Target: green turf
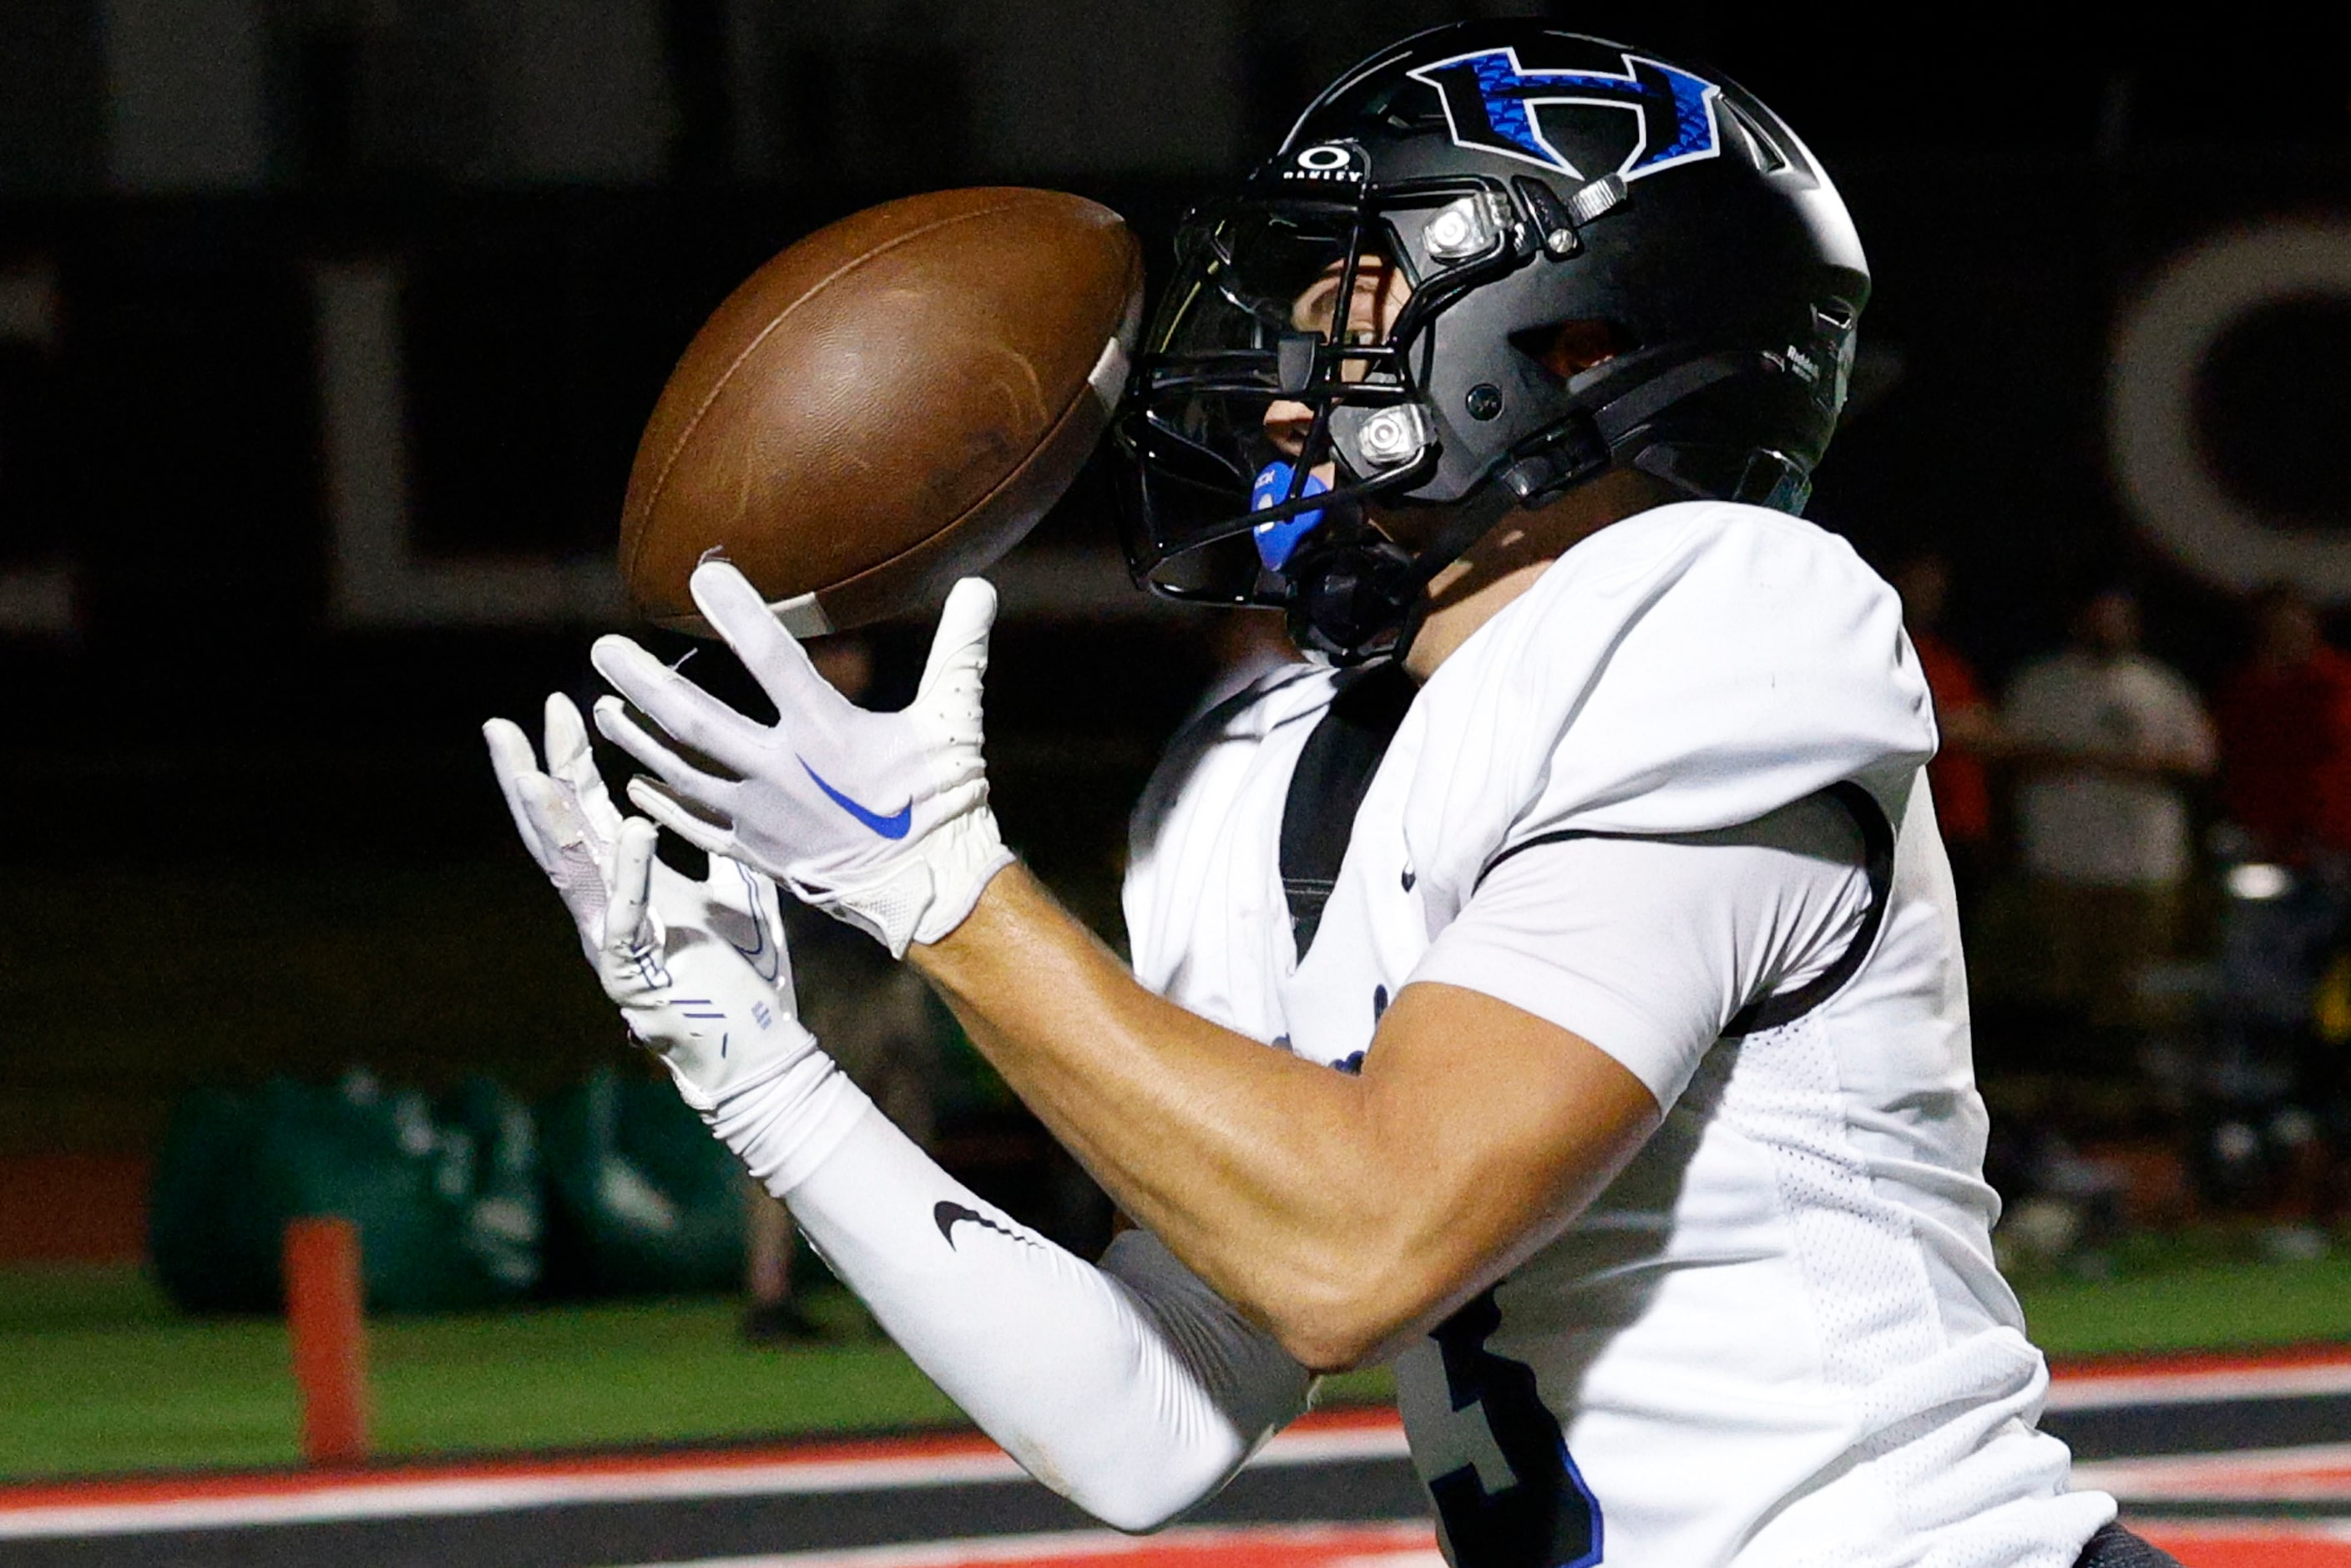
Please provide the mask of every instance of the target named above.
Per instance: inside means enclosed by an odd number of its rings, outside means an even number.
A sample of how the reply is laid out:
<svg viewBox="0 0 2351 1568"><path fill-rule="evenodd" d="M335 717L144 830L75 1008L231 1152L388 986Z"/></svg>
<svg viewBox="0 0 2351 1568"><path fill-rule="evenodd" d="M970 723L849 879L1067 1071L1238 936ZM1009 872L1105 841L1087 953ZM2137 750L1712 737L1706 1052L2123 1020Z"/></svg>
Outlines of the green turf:
<svg viewBox="0 0 2351 1568"><path fill-rule="evenodd" d="M2053 1356L2062 1358L2143 1354L2351 1340L2351 1258L2336 1256L2306 1260L2252 1263L2222 1260L2189 1263L2145 1272L2124 1271L2110 1279L2048 1279L2032 1282L2022 1291L2032 1337Z"/></svg>
<svg viewBox="0 0 2351 1568"><path fill-rule="evenodd" d="M375 1445L385 1455L736 1438L954 1422L955 1408L894 1349L875 1338L774 1351L748 1347L736 1333L739 1308L731 1301L697 1299L379 1321L370 1325ZM175 1322L133 1279L56 1275L13 1279L0 1292L0 1474L17 1476L201 1464L281 1464L298 1458L295 1399L282 1327L267 1321ZM835 1297L831 1316L856 1335L855 1313ZM69 1326L77 1306L89 1313L84 1326Z"/></svg>
<svg viewBox="0 0 2351 1568"><path fill-rule="evenodd" d="M736 1303L708 1299L527 1310L492 1314L377 1321L370 1326L377 1450L387 1458L507 1449L756 1438L956 1423L953 1406L867 1323L852 1301L835 1291L815 1301L836 1342L778 1350L751 1349L737 1337ZM297 1458L296 1409L282 1328L271 1321L183 1321L131 1270L0 1271L0 1478L183 1467L288 1464ZM2021 1290L2035 1340L2057 1358L2351 1340L2351 1257L2262 1264L2210 1240L2138 1243L2108 1260L2113 1278L2030 1277ZM1325 1401L1374 1402L1393 1396L1389 1375L1378 1370L1327 1383Z"/></svg>
<svg viewBox="0 0 2351 1568"><path fill-rule="evenodd" d="M373 1347L381 1397L380 1437L386 1452L417 1452L720 1438L954 1422L956 1408L886 1341L767 1351L746 1346L736 1333L740 1308L731 1301L698 1301L587 1307L387 1324Z"/></svg>
<svg viewBox="0 0 2351 1568"><path fill-rule="evenodd" d="M739 1305L726 1299L696 1299L378 1321L369 1326L376 1449L385 1456L743 1438L957 1424L956 1409L837 1291L811 1303L841 1342L778 1349L752 1349L737 1333ZM0 1476L20 1477L183 1466L287 1464L298 1458L296 1407L282 1327L269 1321L183 1321L134 1271L86 1270L0 1272ZM1334 1380L1328 1397L1358 1401L1388 1396L1385 1373Z"/></svg>

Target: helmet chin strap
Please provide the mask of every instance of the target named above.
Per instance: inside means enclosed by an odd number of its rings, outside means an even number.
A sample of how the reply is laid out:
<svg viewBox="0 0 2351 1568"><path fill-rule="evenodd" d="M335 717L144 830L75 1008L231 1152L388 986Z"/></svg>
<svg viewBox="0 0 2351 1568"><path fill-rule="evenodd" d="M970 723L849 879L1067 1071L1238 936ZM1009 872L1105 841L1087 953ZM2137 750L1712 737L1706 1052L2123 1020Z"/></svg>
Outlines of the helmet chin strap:
<svg viewBox="0 0 2351 1568"><path fill-rule="evenodd" d="M1410 551L1374 528L1355 506L1314 531L1285 566L1286 611L1291 641L1313 662L1342 667L1362 667L1402 660L1426 620L1428 583L1520 504L1514 495L1501 486L1489 484L1454 508L1424 549Z"/></svg>

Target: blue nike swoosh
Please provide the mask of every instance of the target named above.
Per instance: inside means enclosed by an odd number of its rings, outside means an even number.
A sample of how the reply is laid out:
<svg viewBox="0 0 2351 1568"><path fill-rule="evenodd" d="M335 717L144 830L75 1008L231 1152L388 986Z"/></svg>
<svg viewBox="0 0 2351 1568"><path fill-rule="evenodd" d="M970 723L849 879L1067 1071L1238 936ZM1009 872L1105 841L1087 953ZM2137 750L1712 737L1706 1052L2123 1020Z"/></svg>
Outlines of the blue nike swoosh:
<svg viewBox="0 0 2351 1568"><path fill-rule="evenodd" d="M912 810L911 800L894 813L886 816L871 810L835 788L820 776L802 758L799 758L810 777L827 796L870 830L887 839L897 840L904 838L910 830Z"/></svg>

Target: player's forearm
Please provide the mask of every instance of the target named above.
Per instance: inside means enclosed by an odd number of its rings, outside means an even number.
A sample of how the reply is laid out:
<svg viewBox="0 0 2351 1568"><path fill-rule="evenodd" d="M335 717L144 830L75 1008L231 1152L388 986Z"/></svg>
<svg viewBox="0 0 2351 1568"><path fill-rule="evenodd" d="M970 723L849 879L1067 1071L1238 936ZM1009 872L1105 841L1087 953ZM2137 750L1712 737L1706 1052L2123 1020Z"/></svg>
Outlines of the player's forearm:
<svg viewBox="0 0 2351 1568"><path fill-rule="evenodd" d="M1469 1191L1470 1173L1430 1157L1416 1126L1400 1124L1370 1085L1221 1028L1148 991L1018 865L998 874L969 920L945 941L912 953L1008 1082L1129 1211L1222 1294L1275 1333L1298 1359L1323 1370L1357 1362L1444 1304L1482 1260L1462 1206L1510 1214L1510 1201Z"/></svg>
<svg viewBox="0 0 2351 1568"><path fill-rule="evenodd" d="M782 1193L813 1244L931 1378L1039 1479L1105 1521L1127 1530L1152 1529L1217 1490L1265 1437L1304 1408L1310 1380L1303 1370L1184 1270L1148 1236L1122 1236L1098 1270L1014 1223L952 1179L871 1107L826 1157Z"/></svg>

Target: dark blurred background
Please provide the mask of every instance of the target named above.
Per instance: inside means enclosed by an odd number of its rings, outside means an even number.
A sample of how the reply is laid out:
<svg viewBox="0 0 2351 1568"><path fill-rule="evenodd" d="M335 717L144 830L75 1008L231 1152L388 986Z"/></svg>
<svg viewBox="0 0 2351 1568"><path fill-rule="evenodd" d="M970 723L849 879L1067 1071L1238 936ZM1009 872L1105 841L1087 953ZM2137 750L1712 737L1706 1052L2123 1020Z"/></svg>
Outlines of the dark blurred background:
<svg viewBox="0 0 2351 1568"><path fill-rule="evenodd" d="M2097 30L2043 5L1841 13L1807 7L1202 0L5 0L0 24L0 1249L136 1245L136 1208L54 1225L57 1162L135 1195L173 1098L191 1084L372 1069L435 1089L479 1068L532 1093L569 1082L621 1049L559 910L516 845L479 751L478 722L586 685L586 643L626 618L609 559L634 438L674 359L707 311L760 260L819 224L895 193L958 183L1029 183L1079 191L1126 213L1162 260L1175 218L1270 148L1320 84L1370 48L1422 26L1479 14L1534 14L1720 68L1775 105L1827 162L1855 214L1876 274L1853 407L1811 511L1883 566L1939 551L1953 585L1944 630L1991 685L2059 642L2083 592L2118 580L2137 591L2151 650L2207 687L2243 653L2249 591L2287 578L2327 605L2351 591L2351 29L2281 8L2235 7L2223 29L2153 19ZM1212 674L1208 629L1126 588L1102 476L1092 472L1000 572L1008 611L990 682L991 762L1009 836L1113 940L1124 815L1155 753ZM1997 977L1984 989L1989 1075L2004 1040L2041 1040L2029 1007L2001 1013ZM880 689L904 687L921 630L879 634ZM2128 1099L2095 1136L2152 1136ZM1998 898L1977 966L2000 963Z"/></svg>

